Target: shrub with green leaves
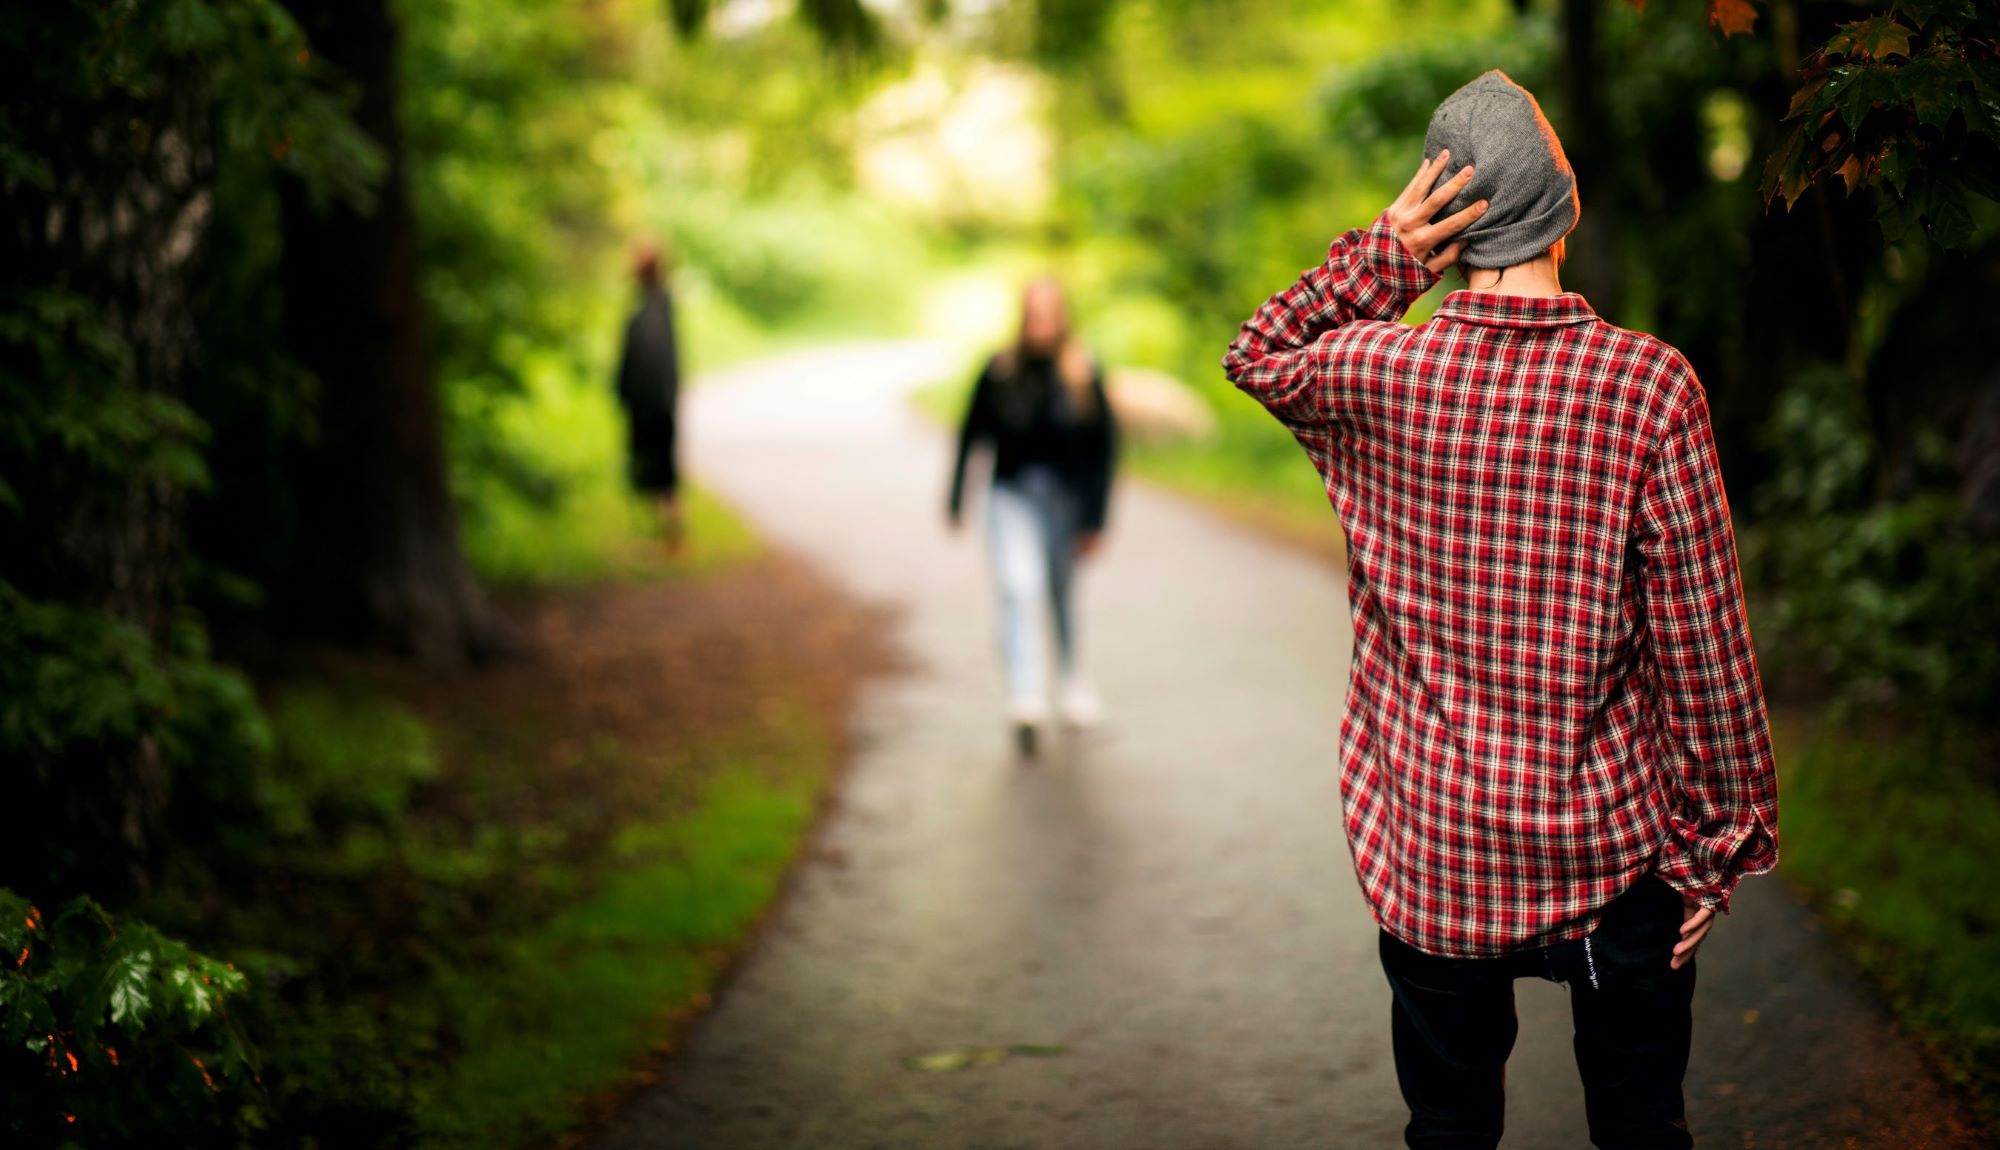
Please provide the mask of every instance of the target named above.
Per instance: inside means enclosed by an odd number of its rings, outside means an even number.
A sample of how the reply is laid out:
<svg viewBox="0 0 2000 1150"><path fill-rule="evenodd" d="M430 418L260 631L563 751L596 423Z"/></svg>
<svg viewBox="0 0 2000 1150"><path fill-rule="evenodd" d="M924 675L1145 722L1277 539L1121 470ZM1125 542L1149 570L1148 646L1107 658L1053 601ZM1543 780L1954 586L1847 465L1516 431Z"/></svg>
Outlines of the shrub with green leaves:
<svg viewBox="0 0 2000 1150"><path fill-rule="evenodd" d="M12 1145L113 1147L182 1145L243 1146L262 1121L256 1052L231 1017L228 1007L245 989L245 978L233 967L198 954L143 923L115 920L89 898L75 898L50 920L26 899L0 887L0 1046L0 1125Z"/></svg>
<svg viewBox="0 0 2000 1150"><path fill-rule="evenodd" d="M2000 608L1991 591L2000 579L2000 543L1970 531L1959 493L1933 482L1896 499L1876 492L1878 451L1860 395L1841 368L1825 365L1801 372L1779 398L1769 435L1777 471L1764 494L1758 552L1764 577L1775 596L1775 618L1788 650L1803 654L1812 673L1851 693L1895 694L1923 707L1980 713L2000 689L2000 656L1990 639L2000 632Z"/></svg>

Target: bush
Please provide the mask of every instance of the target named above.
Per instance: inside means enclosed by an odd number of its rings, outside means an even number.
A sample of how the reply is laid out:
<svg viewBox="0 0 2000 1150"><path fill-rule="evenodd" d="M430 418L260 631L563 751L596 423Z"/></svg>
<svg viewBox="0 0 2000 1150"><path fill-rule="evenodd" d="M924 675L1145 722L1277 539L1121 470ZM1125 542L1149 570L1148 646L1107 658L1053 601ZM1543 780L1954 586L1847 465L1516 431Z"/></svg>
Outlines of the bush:
<svg viewBox="0 0 2000 1150"><path fill-rule="evenodd" d="M1877 453L1860 392L1844 371L1829 365L1801 372L1779 399L1770 431L1770 447L1778 470L1765 493L1759 552L1785 649L1803 658L1809 670L1849 692L1900 697L1930 707L1976 714L2000 693L2000 654L1991 641L2000 630L2000 607L1991 590L2000 583L2000 542L1980 538L1967 527L1959 495L1939 485L1922 486L1897 499L1874 493Z"/></svg>
<svg viewBox="0 0 2000 1150"><path fill-rule="evenodd" d="M246 987L236 969L198 954L141 923L114 920L89 898L75 898L49 923L27 899L0 887L0 945L13 960L0 968L0 1120L17 1145L110 1147L179 1145L242 1146L262 1123L262 1096L255 1051L231 1017L227 1007Z"/></svg>

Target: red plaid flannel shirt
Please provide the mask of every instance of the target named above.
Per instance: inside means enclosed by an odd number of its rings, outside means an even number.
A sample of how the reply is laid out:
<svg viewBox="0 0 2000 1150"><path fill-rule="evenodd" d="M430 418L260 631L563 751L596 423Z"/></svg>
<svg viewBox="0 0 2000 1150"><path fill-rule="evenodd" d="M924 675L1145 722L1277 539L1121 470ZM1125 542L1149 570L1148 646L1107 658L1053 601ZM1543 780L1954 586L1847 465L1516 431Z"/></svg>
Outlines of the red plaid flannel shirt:
<svg viewBox="0 0 2000 1150"><path fill-rule="evenodd" d="M1457 290L1419 327L1398 321L1437 279L1378 222L1336 239L1324 264L1266 303L1242 328L1223 361L1228 376L1287 425L1318 469L1347 536L1355 651L1341 738L1343 809L1358 876L1379 923L1397 938L1433 954L1484 957L1589 933L1606 903L1648 871L1720 911L1740 876L1769 870L1777 860L1776 778L1705 394L1683 357L1659 340L1602 322L1578 294L1531 299Z"/></svg>

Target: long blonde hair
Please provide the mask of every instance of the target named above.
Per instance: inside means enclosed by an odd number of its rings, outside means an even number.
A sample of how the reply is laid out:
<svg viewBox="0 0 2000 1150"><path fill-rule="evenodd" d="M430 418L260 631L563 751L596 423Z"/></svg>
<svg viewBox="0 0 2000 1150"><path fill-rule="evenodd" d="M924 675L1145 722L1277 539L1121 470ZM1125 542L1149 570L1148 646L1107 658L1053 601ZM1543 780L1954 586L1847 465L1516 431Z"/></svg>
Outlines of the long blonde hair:
<svg viewBox="0 0 2000 1150"><path fill-rule="evenodd" d="M994 375L1004 381L1011 381L1016 375L1021 364L1031 357L1027 336L1027 299L1038 290L1054 292L1062 316L1063 328L1055 356L1056 374L1068 397L1071 410L1080 418L1091 419L1097 417L1096 365L1088 350L1076 337L1070 324L1067 298L1058 280L1049 275L1029 282L1023 292L1022 320L1015 342L995 356Z"/></svg>

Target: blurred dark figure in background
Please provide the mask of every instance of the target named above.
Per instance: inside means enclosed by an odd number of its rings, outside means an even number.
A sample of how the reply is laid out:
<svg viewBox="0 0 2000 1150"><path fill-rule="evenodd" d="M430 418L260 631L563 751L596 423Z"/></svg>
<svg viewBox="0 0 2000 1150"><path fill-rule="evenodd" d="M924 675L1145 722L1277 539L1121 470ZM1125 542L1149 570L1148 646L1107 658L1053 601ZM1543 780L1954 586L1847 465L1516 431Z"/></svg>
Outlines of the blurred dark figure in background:
<svg viewBox="0 0 2000 1150"><path fill-rule="evenodd" d="M1581 295L1562 291L1557 265L1580 210L1573 172L1535 98L1496 70L1458 90L1434 112L1420 171L1373 225L1338 237L1325 260L1247 321L1223 361L1230 378L1291 429L1324 479L1347 534L1355 648L1341 741L1346 829L1392 991L1392 1043L1412 1147L1493 1148L1503 1136L1505 1067L1517 1033L1513 982L1533 976L1568 983L1591 1142L1598 1147L1690 1148L1682 1088L1691 1042L1696 952L1741 878L1777 863L1777 794L1768 728L1705 394L1683 357L1660 340L1602 322ZM1467 278L1419 328L1398 321L1456 263Z"/></svg>
<svg viewBox="0 0 2000 1150"><path fill-rule="evenodd" d="M974 447L990 447L993 461L987 516L991 557L1000 596L1001 639L1010 699L1008 714L1023 754L1034 753L1037 731L1050 717L1044 609L1053 613L1059 681L1057 699L1063 720L1080 727L1094 724L1101 714L1098 700L1079 668L1072 588L1076 563L1097 549L1105 522L1116 448L1116 428L1099 367L1071 332L1064 295L1054 279L1042 279L1026 288L1018 342L991 358L977 381L960 433L950 492L949 517L954 528L960 522L966 467Z"/></svg>
<svg viewBox="0 0 2000 1150"><path fill-rule="evenodd" d="M672 303L663 281L663 254L655 244L642 244L635 253L634 271L641 290L641 303L627 325L617 384L619 400L626 413L629 432L629 463L632 486L655 499L668 544L677 550L682 543L684 522L680 500L677 458L677 407L680 373Z"/></svg>

